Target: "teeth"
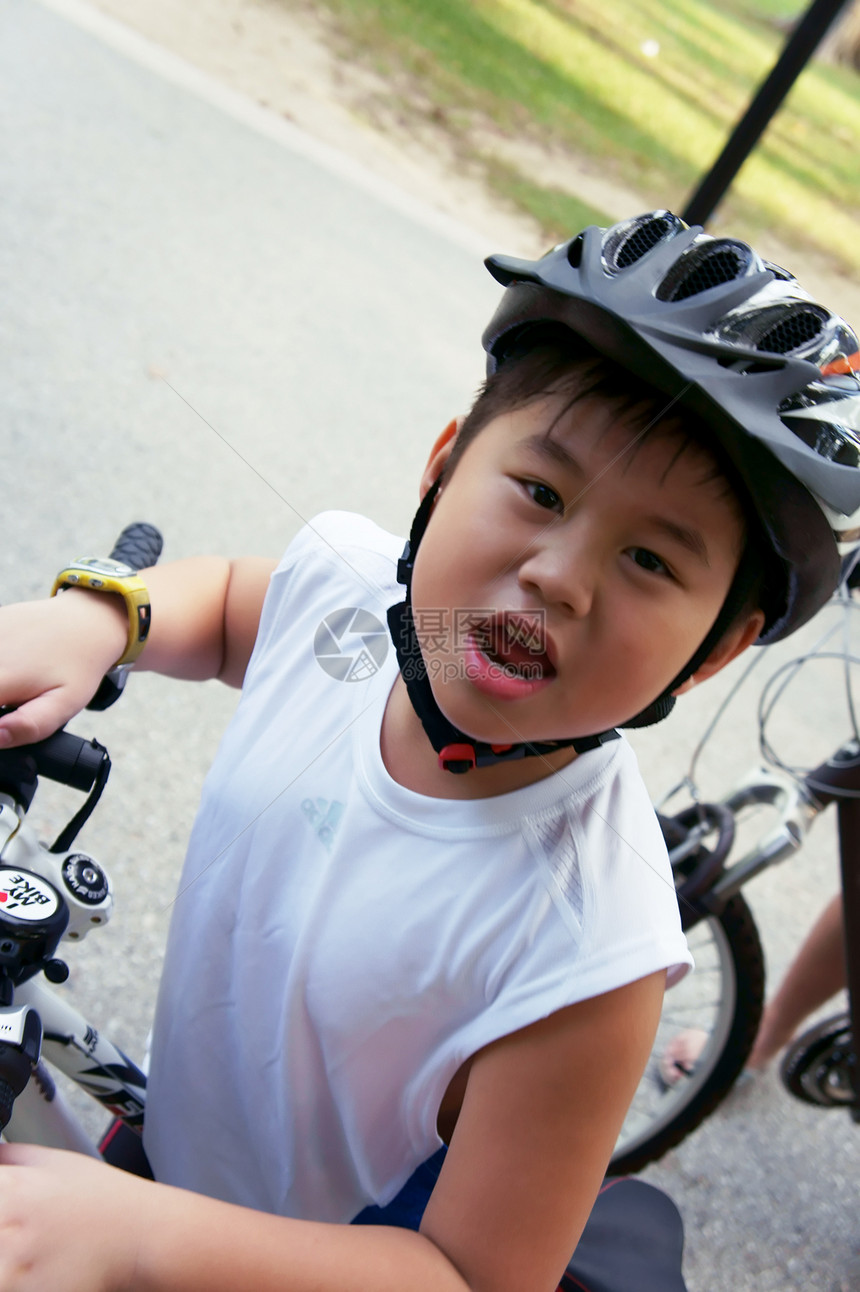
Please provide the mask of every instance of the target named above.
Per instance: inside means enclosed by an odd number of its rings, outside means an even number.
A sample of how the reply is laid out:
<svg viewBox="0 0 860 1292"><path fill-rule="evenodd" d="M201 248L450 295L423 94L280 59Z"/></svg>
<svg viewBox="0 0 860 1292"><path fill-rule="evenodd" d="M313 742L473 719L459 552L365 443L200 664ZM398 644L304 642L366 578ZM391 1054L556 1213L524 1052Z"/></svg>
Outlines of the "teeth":
<svg viewBox="0 0 860 1292"><path fill-rule="evenodd" d="M516 617L506 617L504 621L504 628L507 646L522 646L531 653L542 653L543 646L538 626L535 622Z"/></svg>
<svg viewBox="0 0 860 1292"><path fill-rule="evenodd" d="M482 649L492 652L494 641L498 646L503 653L518 647L532 655L543 655L546 648L540 620L516 614L504 614L495 619L477 620L472 624L471 629L475 639Z"/></svg>

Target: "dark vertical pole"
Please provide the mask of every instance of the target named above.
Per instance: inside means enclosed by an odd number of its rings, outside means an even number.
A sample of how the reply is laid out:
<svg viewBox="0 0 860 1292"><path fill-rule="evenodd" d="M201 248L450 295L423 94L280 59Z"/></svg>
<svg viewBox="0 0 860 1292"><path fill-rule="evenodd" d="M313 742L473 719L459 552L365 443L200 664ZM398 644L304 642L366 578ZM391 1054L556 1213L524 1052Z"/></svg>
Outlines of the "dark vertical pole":
<svg viewBox="0 0 860 1292"><path fill-rule="evenodd" d="M839 799L837 807L839 825L840 857L843 892L843 920L845 931L846 974L852 1037L852 1051L849 1064L851 1070L854 1095L852 1103L852 1118L860 1122L860 1084L858 1068L858 1039L860 1035L860 947L857 933L860 916L860 823L860 799Z"/></svg>
<svg viewBox="0 0 860 1292"><path fill-rule="evenodd" d="M722 198L738 171L839 12L846 5L846 0L814 0L790 36L777 62L740 119L719 157L688 201L682 217L688 224L705 224Z"/></svg>

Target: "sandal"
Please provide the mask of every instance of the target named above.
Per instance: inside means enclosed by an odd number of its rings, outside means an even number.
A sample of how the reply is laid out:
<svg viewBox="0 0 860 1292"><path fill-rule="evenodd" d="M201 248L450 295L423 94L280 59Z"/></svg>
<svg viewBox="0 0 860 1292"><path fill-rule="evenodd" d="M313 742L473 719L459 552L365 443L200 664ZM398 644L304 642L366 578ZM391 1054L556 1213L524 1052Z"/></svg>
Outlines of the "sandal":
<svg viewBox="0 0 860 1292"><path fill-rule="evenodd" d="M708 1040L708 1033L700 1028L688 1028L677 1033L668 1043L658 1061L657 1069L659 1079L665 1090L671 1090L681 1081L692 1076ZM739 1088L754 1080L763 1069L744 1067L733 1084L735 1088Z"/></svg>
<svg viewBox="0 0 860 1292"><path fill-rule="evenodd" d="M691 1076L708 1040L708 1033L701 1028L687 1028L677 1033L667 1044L658 1061L658 1075L665 1089L672 1089L682 1080Z"/></svg>

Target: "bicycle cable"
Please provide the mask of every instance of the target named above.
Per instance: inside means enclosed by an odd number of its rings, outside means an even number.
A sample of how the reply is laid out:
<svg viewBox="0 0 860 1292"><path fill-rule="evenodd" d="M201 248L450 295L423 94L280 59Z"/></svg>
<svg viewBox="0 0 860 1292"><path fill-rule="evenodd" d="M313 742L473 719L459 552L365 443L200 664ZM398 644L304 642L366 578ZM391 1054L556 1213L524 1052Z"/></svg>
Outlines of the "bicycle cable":
<svg viewBox="0 0 860 1292"><path fill-rule="evenodd" d="M842 612L838 622L830 626L807 651L783 664L769 677L762 689L758 706L759 748L764 761L801 784L812 769L792 766L779 756L767 734L767 726L778 703L803 666L814 660L835 659L843 662L846 699L853 736L860 746L860 730L851 672L851 664L860 664L860 660L850 650L850 615L860 609L852 597L848 580L860 566L860 553L858 553L829 605L841 607ZM659 800L658 810L662 811L667 803L683 790L695 804L702 801L696 778L699 761L722 718L750 676L763 662L773 647L763 647L757 651L717 707L692 753L686 775ZM824 649L836 634L842 632L842 650L828 651ZM846 796L859 794L855 791L845 791Z"/></svg>
<svg viewBox="0 0 860 1292"><path fill-rule="evenodd" d="M830 604L839 606L841 613L839 621L824 634L810 650L783 665L775 671L767 681L760 696L758 708L759 740L760 752L767 763L796 781L814 790L816 786L809 780L813 768L806 766L794 766L779 756L767 732L767 728L778 703L804 666L814 661L831 660L841 662L847 709L849 714L852 736L860 751L860 737L851 666L860 663L860 659L852 652L850 637L850 617L860 609L852 599L847 577ZM842 637L842 649L836 651L822 649L839 632ZM860 797L860 791L845 788L838 791L841 797ZM828 792L834 792L834 787L827 785Z"/></svg>

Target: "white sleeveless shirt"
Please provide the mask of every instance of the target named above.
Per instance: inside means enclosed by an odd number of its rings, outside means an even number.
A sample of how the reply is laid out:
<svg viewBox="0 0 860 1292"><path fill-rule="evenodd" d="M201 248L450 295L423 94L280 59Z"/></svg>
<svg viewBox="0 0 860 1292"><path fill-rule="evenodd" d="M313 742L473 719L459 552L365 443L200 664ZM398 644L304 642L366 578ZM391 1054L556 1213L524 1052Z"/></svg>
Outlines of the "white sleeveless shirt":
<svg viewBox="0 0 860 1292"><path fill-rule="evenodd" d="M386 1204L437 1146L436 1113L449 1081L465 1060L492 1041L562 1008L666 967L674 980L690 965L662 837L629 746L621 739L580 757L558 774L511 794L475 801L435 800L413 793L390 779L379 754L380 723L397 668L392 647L373 625L402 594L393 574L402 543L360 517L328 512L297 536L272 579L241 700L206 781L172 920L156 1020L144 1143L157 1179L264 1211L319 1220L348 1221L370 1202ZM322 622L341 609L366 611L369 618L348 616ZM337 635L349 621L358 636Z"/></svg>

